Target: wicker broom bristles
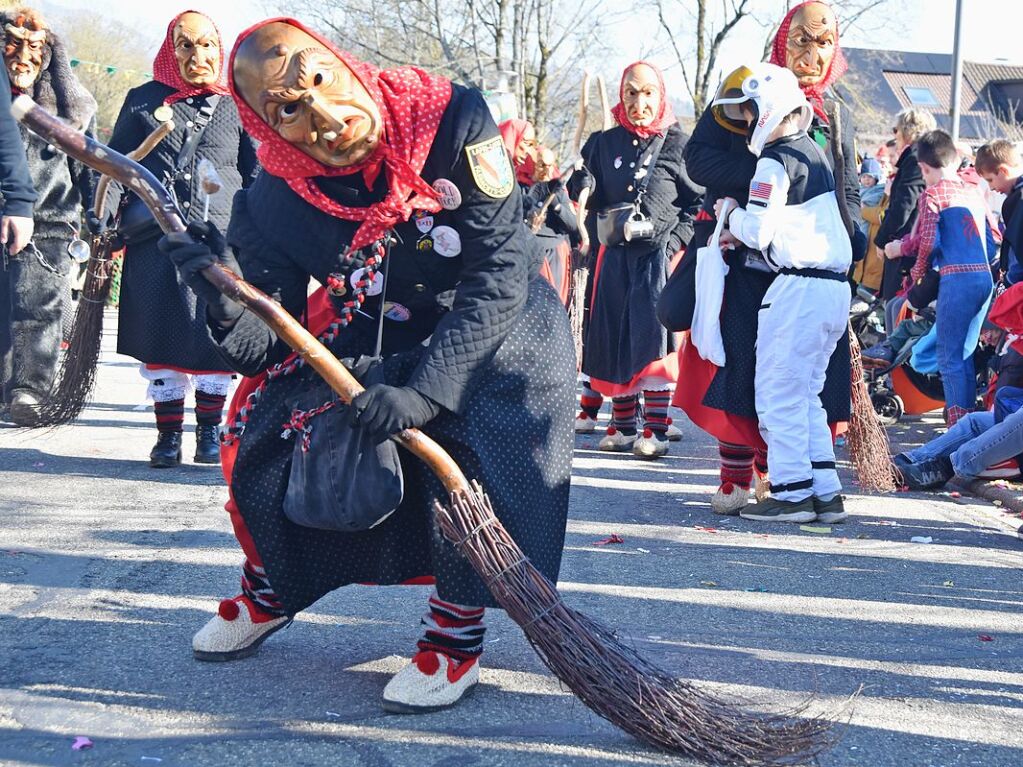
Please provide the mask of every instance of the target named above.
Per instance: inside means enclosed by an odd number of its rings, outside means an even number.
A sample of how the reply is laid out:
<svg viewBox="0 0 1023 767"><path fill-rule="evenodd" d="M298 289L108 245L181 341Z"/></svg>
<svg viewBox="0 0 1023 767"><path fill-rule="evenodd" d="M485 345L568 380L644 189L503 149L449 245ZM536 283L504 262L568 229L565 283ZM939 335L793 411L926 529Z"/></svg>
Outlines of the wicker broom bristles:
<svg viewBox="0 0 1023 767"><path fill-rule="evenodd" d="M84 285L80 295L67 350L60 363L54 385L44 402L38 408L37 427L51 427L70 423L76 419L90 400L95 387L97 367L101 349L104 308L112 282L113 264L108 236L98 236L93 239Z"/></svg>
<svg viewBox="0 0 1023 767"><path fill-rule="evenodd" d="M435 512L442 532L472 564L502 608L519 625L544 663L588 708L641 741L662 750L716 764L747 765L787 765L807 761L831 745L830 723L822 718L798 717L804 710L772 715L741 707L676 678L647 661L620 640L612 630L565 605L555 587L532 564L495 516L489 500L478 483L473 482L470 490L452 493L449 505L435 504Z"/></svg>
<svg viewBox="0 0 1023 767"><path fill-rule="evenodd" d="M865 380L860 347L857 337L850 327L849 335L850 343L852 410L847 438L850 456L853 462L860 488L867 492L892 492L902 480L890 459L890 445L886 431L877 418Z"/></svg>

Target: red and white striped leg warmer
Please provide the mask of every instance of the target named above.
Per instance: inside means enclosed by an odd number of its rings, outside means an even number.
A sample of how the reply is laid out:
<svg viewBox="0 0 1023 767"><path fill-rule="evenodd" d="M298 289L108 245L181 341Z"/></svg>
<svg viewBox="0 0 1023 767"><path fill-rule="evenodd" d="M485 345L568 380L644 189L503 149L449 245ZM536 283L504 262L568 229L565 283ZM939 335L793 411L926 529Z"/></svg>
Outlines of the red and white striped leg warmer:
<svg viewBox="0 0 1023 767"><path fill-rule="evenodd" d="M424 635L417 645L420 652L429 651L437 652L460 661L472 660L480 656L483 650L483 640L485 629L483 618L485 610L481 607L458 605L441 600L435 590L429 598L429 609L422 618L422 623L425 627Z"/></svg>

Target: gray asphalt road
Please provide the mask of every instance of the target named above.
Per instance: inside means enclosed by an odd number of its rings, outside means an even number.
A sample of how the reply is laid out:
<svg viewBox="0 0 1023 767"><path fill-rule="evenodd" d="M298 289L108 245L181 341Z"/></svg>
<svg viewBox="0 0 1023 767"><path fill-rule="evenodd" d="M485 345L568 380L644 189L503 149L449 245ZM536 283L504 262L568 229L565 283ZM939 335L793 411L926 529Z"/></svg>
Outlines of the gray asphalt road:
<svg viewBox="0 0 1023 767"><path fill-rule="evenodd" d="M74 427L42 434L0 427L0 763L7 765L459 765L617 765L679 763L647 749L595 716L558 686L504 614L490 612L482 683L477 695L455 711L414 718L384 715L377 704L383 685L414 647L426 589L351 587L328 596L248 660L222 665L197 663L190 655L190 636L208 619L219 598L236 594L240 556L221 505L227 497L218 470L187 463L178 470L151 471L144 461L154 437L151 412L138 411L145 390L131 361L106 354L96 403ZM1023 548L1005 514L989 503L940 495L897 494L883 499L851 495L852 520L825 533L718 518L708 508L716 481L713 443L687 423L686 438L667 459L652 464L596 453L594 437L579 437L562 590L571 604L622 630L639 650L681 677L770 706L792 706L815 694L817 709L844 711L838 744L819 760L825 767L1018 767L1023 761ZM934 425L920 420L896 429L898 440L920 442ZM89 736L94 747L72 752L75 736ZM624 544L594 545L615 532Z"/></svg>

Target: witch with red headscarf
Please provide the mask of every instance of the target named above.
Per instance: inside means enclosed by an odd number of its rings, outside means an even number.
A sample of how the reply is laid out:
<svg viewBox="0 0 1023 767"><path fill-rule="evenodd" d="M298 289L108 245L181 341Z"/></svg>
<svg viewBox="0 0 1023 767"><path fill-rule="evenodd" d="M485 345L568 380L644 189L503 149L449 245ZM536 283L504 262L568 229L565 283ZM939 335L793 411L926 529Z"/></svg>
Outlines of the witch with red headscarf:
<svg viewBox="0 0 1023 767"><path fill-rule="evenodd" d="M542 273L554 287L562 301L567 304L571 287L572 249L580 244L581 240L578 218L551 150L538 144L535 129L529 121L510 118L499 125L499 130L514 167L516 178L522 192L524 220L536 237L544 257Z"/></svg>
<svg viewBox="0 0 1023 767"><path fill-rule="evenodd" d="M588 208L596 218L600 245L592 281L589 318L583 341L582 372L589 377L576 427L577 431L593 430L602 397L612 397L612 421L598 448L606 451L631 452L641 458L654 459L667 454L671 423L667 412L678 371L673 336L657 321L655 308L674 256L686 246L691 232L691 216L697 208L703 192L688 177L682 153L687 139L673 113L659 69L646 62L637 62L624 70L620 87L620 103L612 110L618 125L597 135L585 160L592 187ZM638 424L639 396L643 396L643 422Z"/></svg>
<svg viewBox="0 0 1023 767"><path fill-rule="evenodd" d="M683 409L694 423L718 439L721 464L720 485L711 502L715 513L735 516L747 508L755 469L763 481L757 484L757 497L766 497L766 448L759 430L754 397L755 349L759 309L775 275L760 253L741 247L725 253L729 268L725 283L721 330L727 362L720 368L701 358L692 344L686 344L679 355L683 382L676 390L673 403ZM679 332L690 329L696 297L696 246L704 246L715 229L714 202L728 196L747 206L757 159L747 147L747 122L731 117L722 106L710 106L700 118L684 155L692 178L707 187L707 194L695 226L694 245L676 270L661 297L657 315L668 328ZM835 138L824 100L847 67L840 48L837 19L829 4L814 1L797 4L783 19L772 48L771 63L791 69L815 114L808 133L823 147L834 168ZM821 398L832 425L850 420L850 366L848 338L843 338L832 356ZM844 105L839 105L842 129L841 143L845 159L845 177L835 182L844 187L845 204L851 221L859 218L859 193L852 118ZM750 70L743 67L727 76L719 88L718 97L741 85ZM865 250L865 239L857 229L858 241L853 242L854 258L860 258Z"/></svg>
<svg viewBox="0 0 1023 767"><path fill-rule="evenodd" d="M251 181L258 167L253 143L242 127L238 112L228 92L221 38L214 23L203 14L188 10L171 20L153 65L154 80L128 91L108 145L123 154L134 150L161 124L173 121L174 129L141 163L172 192L188 222L207 220L222 228L228 226L233 194ZM113 183L104 208L115 215L118 232L126 245L120 294L117 351L138 360L154 406L158 439L150 454L150 465L156 468L174 467L181 463L185 397L194 387L196 430L195 462L215 464L220 460L218 432L232 375L206 333L203 304L178 278L177 272L156 246L162 232L140 199ZM93 217L92 228L107 225Z"/></svg>
<svg viewBox="0 0 1023 767"><path fill-rule="evenodd" d="M496 514L533 563L553 582L558 576L566 525L573 445L574 349L566 312L540 271L540 249L522 222L521 196L508 154L482 94L413 67L381 70L359 61L293 19L271 19L243 32L231 58L231 88L246 129L258 140L262 174L237 196L226 241L210 229L168 236L161 243L185 280L205 301L210 336L232 368L246 375L233 404L224 453L232 522L246 558L240 595L222 601L216 615L194 636L193 650L199 660L231 660L253 654L267 637L330 591L349 584L434 583L414 658L383 690L383 707L396 713L424 713L454 705L478 682L485 607L496 606L487 586L437 527L432 506L448 494L426 465L406 451L368 464L373 449L358 450L360 472L348 473L347 433L382 451L403 428L421 427L486 488ZM357 371L370 364L365 390L348 407L257 318L218 292L201 276L201 268L217 260L275 298ZM336 495L362 495L343 508ZM311 278L324 287L307 299Z"/></svg>

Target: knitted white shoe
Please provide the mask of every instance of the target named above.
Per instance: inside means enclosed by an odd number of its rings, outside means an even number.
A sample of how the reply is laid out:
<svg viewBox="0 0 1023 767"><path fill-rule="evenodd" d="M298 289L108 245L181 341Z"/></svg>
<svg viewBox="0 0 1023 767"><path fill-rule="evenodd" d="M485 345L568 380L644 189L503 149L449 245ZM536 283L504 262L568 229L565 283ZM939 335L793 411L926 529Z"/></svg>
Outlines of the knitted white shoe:
<svg viewBox="0 0 1023 767"><path fill-rule="evenodd" d="M736 516L748 505L750 490L725 482L717 491L711 501L712 510L717 514L721 515Z"/></svg>
<svg viewBox="0 0 1023 767"><path fill-rule="evenodd" d="M259 611L246 596L241 595L231 599L222 600L215 615L193 636L193 654L197 660L219 662L244 658L254 654L262 643L273 633L289 625L293 621L291 616L275 617Z"/></svg>
<svg viewBox="0 0 1023 767"><path fill-rule="evenodd" d="M596 430L597 422L595 419L591 418L584 412L580 412L575 419L574 426L575 433L584 434L592 433Z"/></svg>
<svg viewBox="0 0 1023 767"><path fill-rule="evenodd" d="M673 421L670 418L666 435L668 440L673 442L682 441L683 433L679 427L675 426Z"/></svg>
<svg viewBox="0 0 1023 767"><path fill-rule="evenodd" d="M410 663L390 680L383 691L382 706L386 712L401 714L418 714L434 712L453 706L472 692L479 681L480 671L478 658L458 664L446 655L431 651L421 651L416 654Z"/></svg>
<svg viewBox="0 0 1023 767"><path fill-rule="evenodd" d="M637 438L637 434L625 435L612 426L608 428L606 436L598 443L598 450L602 451L617 452L626 452L630 451Z"/></svg>
<svg viewBox="0 0 1023 767"><path fill-rule="evenodd" d="M641 436L635 440L632 447L632 451L634 455L640 458L651 460L658 458L667 454L669 445L668 439L658 438L651 431L645 430Z"/></svg>

